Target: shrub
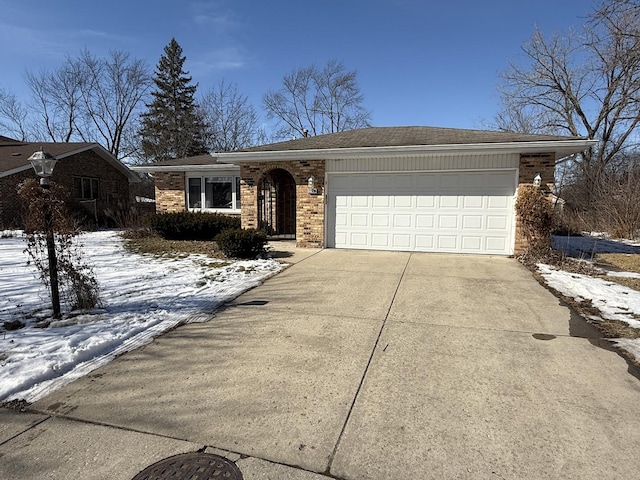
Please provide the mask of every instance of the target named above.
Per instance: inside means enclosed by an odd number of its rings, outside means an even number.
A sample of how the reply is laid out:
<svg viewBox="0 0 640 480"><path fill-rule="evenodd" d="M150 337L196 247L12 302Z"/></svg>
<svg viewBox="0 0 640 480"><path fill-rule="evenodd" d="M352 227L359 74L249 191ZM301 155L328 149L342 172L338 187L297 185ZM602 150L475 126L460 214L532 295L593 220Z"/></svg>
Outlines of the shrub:
<svg viewBox="0 0 640 480"><path fill-rule="evenodd" d="M40 280L51 289L47 237L49 231L54 237L60 295L60 300L65 302L73 309L89 309L100 306L99 286L91 266L84 263L82 246L77 240L80 232L76 227L75 219L67 207L70 194L60 185L52 182L50 190L44 191L35 179L27 179L20 185L19 197L26 212L25 229L27 244L26 252L29 258L28 263L33 263L37 270ZM50 224L46 222L45 217L50 218Z"/></svg>
<svg viewBox="0 0 640 480"><path fill-rule="evenodd" d="M226 230L216 236L215 240L218 246L227 257L238 258L254 258L266 252L267 237L265 232L260 230L235 228Z"/></svg>
<svg viewBox="0 0 640 480"><path fill-rule="evenodd" d="M212 240L221 232L228 229L240 228L240 218L223 215L197 212L174 212L172 213L166 213L156 214L150 217L150 222L151 228L164 238L170 240Z"/></svg>
<svg viewBox="0 0 640 480"><path fill-rule="evenodd" d="M516 205L516 211L522 223L523 232L527 240L529 253L542 253L550 249L551 232L554 230L554 211L551 202L547 199L543 190L530 185L523 185L519 189Z"/></svg>

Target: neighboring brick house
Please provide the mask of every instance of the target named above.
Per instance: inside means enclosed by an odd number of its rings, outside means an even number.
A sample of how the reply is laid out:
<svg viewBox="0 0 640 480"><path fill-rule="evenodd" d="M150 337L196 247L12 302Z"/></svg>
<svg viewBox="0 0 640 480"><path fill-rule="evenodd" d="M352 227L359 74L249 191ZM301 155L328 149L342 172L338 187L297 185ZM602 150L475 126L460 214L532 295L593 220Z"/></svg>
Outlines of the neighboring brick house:
<svg viewBox="0 0 640 480"><path fill-rule="evenodd" d="M133 201L131 197L130 185L140 183L140 176L133 172L97 143L54 143L40 142L34 143L22 142L0 136L0 228L14 228L23 226L22 211L17 192L18 187L26 178L37 178L28 159L35 152L41 149L57 158L57 162L51 180L64 186L78 203L86 208L89 215L102 219L105 209L116 209Z"/></svg>
<svg viewBox="0 0 640 480"><path fill-rule="evenodd" d="M183 210L195 205L189 198L205 191L207 179L205 171L231 172L230 168L239 168L239 181L234 180L225 187L232 192L236 213L239 188L241 219L244 228L265 228L270 235L295 238L299 247L318 247L509 255L521 252L527 245L517 222L514 205L518 185L531 184L538 173L543 184L554 183L555 161L589 148L594 142L585 138L429 127L372 127L258 146L241 151L217 154L216 158L204 156L147 166L145 171L155 172L158 211ZM198 171L203 172L200 191L197 180L188 179Z"/></svg>

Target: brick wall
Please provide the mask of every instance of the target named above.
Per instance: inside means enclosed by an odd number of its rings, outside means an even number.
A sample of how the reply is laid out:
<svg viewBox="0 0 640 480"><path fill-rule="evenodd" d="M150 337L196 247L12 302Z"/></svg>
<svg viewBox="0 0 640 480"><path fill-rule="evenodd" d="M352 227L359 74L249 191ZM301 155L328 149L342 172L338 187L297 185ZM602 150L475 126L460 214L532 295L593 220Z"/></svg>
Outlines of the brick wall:
<svg viewBox="0 0 640 480"><path fill-rule="evenodd" d="M185 172L157 172L155 175L155 187L156 209L158 213L178 212L186 210Z"/></svg>
<svg viewBox="0 0 640 480"><path fill-rule="evenodd" d="M21 205L18 198L17 190L19 185L25 180L29 178L37 178L31 167L30 169L9 176L0 178L0 229L9 229L22 228L23 224L23 213Z"/></svg>
<svg viewBox="0 0 640 480"><path fill-rule="evenodd" d="M247 163L241 165L241 202L242 210L241 219L243 228L258 228L258 190L261 180L265 174L274 169L282 169L287 171L294 179L296 186L296 245L300 247L324 247L324 190L325 160L314 160L300 161ZM312 175L315 179L318 194L310 194L308 190L308 180Z"/></svg>
<svg viewBox="0 0 640 480"><path fill-rule="evenodd" d="M85 151L72 156L63 158L57 162L51 180L65 187L73 199L74 195L74 177L78 176L98 179L98 196L95 205L98 216L102 216L105 210L118 208L118 202L131 202L128 178L122 173L93 151ZM23 226L22 212L18 198L17 191L18 185L27 178L38 178L31 168L0 179L0 192L2 196L0 202L0 224L4 228ZM90 212L93 213L92 204Z"/></svg>
<svg viewBox="0 0 640 480"><path fill-rule="evenodd" d="M532 185L535 175L540 174L542 179L541 184L543 186L549 184L555 184L555 153L542 153L540 154L529 154L520 156L518 186L523 185ZM514 251L515 256L525 253L528 247L528 242L523 232L521 218L516 215L516 225Z"/></svg>

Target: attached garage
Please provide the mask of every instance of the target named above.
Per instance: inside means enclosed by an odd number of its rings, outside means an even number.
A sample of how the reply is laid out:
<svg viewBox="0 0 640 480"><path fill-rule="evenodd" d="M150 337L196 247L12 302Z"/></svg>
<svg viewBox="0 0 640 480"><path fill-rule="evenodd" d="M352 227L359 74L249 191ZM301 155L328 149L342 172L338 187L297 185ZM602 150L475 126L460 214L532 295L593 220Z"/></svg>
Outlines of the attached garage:
<svg viewBox="0 0 640 480"><path fill-rule="evenodd" d="M261 215L267 201L269 211L279 212L291 201L295 206L295 238L298 247L317 247L506 255L516 254L526 249L528 241L515 214L515 200L519 185L530 185L535 178L541 178L542 189L554 183L555 165L558 160L589 148L596 142L585 138L429 127L371 127L361 129L307 137L249 148L243 151L218 154L218 162L240 165L242 227L278 232L278 225ZM262 187L275 171L294 181L287 200L274 195L269 203ZM282 191L284 185L273 184L274 192Z"/></svg>
<svg viewBox="0 0 640 480"><path fill-rule="evenodd" d="M509 255L513 252L515 222L514 213L514 198L516 187L516 170L478 171L329 174L327 181L327 247L339 248L489 254Z"/></svg>

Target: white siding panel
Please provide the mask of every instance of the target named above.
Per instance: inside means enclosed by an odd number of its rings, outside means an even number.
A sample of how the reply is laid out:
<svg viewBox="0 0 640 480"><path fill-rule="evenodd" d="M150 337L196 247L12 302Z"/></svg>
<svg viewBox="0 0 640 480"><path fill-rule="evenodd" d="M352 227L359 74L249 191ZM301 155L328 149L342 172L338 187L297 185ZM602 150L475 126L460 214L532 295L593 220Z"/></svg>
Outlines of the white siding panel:
<svg viewBox="0 0 640 480"><path fill-rule="evenodd" d="M409 156L398 158L370 158L326 160L326 173L355 172L398 172L409 171L413 172L430 171L465 170L506 169L514 169L518 167L519 159L518 154L463 154L429 154L418 156Z"/></svg>

